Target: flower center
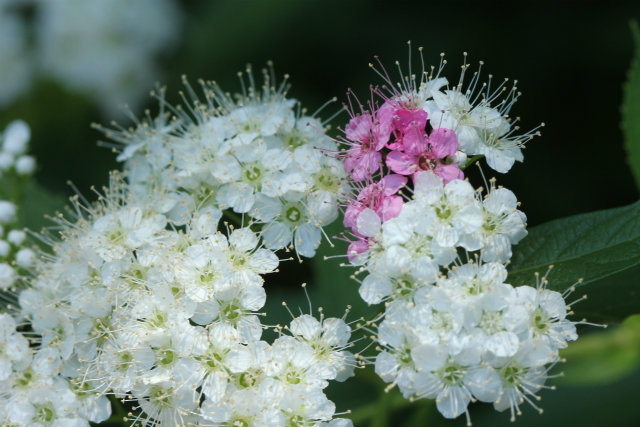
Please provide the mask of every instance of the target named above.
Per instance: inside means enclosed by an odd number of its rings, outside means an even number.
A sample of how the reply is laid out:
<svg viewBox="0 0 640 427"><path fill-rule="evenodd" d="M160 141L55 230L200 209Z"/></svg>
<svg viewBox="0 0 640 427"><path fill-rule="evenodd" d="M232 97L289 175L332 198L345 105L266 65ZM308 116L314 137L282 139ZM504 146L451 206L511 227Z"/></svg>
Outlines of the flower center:
<svg viewBox="0 0 640 427"><path fill-rule="evenodd" d="M171 407L171 403L170 394L171 390L165 390L158 386L152 386L149 393L149 400L154 404L162 408L166 408Z"/></svg>
<svg viewBox="0 0 640 427"><path fill-rule="evenodd" d="M258 180L262 177L262 172L260 168L254 165L245 168L245 175L248 180L252 182L260 181Z"/></svg>
<svg viewBox="0 0 640 427"><path fill-rule="evenodd" d="M33 420L38 423L47 425L51 423L54 419L55 413L53 406L50 402L45 404L38 404L34 405L35 408Z"/></svg>
<svg viewBox="0 0 640 427"><path fill-rule="evenodd" d="M438 375L443 382L449 385L454 386L458 386L462 385L464 376L466 372L466 369L450 362L444 368L440 370Z"/></svg>
<svg viewBox="0 0 640 427"><path fill-rule="evenodd" d="M327 191L333 193L337 193L339 186L339 179L328 170L324 167L316 176L315 180L316 182L316 187L321 190Z"/></svg>
<svg viewBox="0 0 640 427"><path fill-rule="evenodd" d="M532 316L532 326L536 332L542 334L546 333L549 329L549 318L543 310L543 309L539 307L534 312Z"/></svg>
<svg viewBox="0 0 640 427"><path fill-rule="evenodd" d="M428 157L429 156L425 153L418 158L418 167L423 170L430 170L434 169L436 165L434 161Z"/></svg>
<svg viewBox="0 0 640 427"><path fill-rule="evenodd" d="M505 329L501 311L488 311L490 312L483 311L478 327L484 331L489 335L492 335L505 330Z"/></svg>
<svg viewBox="0 0 640 427"><path fill-rule="evenodd" d="M284 217L285 221L289 223L289 225L297 225L305 220L305 216L303 207L297 203L288 203L283 206L282 213L283 218Z"/></svg>

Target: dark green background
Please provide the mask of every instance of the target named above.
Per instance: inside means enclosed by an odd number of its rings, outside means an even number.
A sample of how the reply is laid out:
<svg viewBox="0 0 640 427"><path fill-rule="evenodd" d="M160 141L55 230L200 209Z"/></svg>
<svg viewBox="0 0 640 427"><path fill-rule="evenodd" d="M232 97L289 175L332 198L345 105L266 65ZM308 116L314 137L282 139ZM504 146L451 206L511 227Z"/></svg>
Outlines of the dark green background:
<svg viewBox="0 0 640 427"><path fill-rule="evenodd" d="M395 60L407 63L407 39L424 48L425 62L437 64L440 52L446 52L449 62L444 75L456 81L463 51L468 51L470 62L485 61L487 73L519 80L523 95L512 111L512 116L521 116L524 130L545 121L543 136L532 141L525 152L525 162L497 181L515 191L532 226L560 216L624 205L635 201L639 196L625 161L619 122L622 87L634 47L628 25L631 18L640 18L640 2L576 2L332 1L184 1L183 37L176 51L167 52L159 59L170 98L177 101L181 75L216 80L229 92L239 89L236 74L249 61L257 70L268 60L274 60L277 74L290 73L293 86L290 93L312 111L333 95L343 101L347 87L366 97L369 84L382 83L367 65L377 54L391 71ZM83 95L70 93L50 82L40 82L25 98L0 113L0 128L18 116L29 122L33 129L32 149L40 164L36 179L46 188L58 194L72 194L65 181L71 180L86 194L90 185L105 185L108 170L117 166L110 151L95 145L101 135L90 127L90 122L104 122L98 111ZM634 375L596 387L561 386L557 391L544 394L543 405L548 411L542 417L527 409L519 425L626 425L640 423L637 385L640 380L639 369ZM314 303L324 305L330 316L343 312L343 304L356 298L356 284L339 287L349 272L327 269L323 277L333 284L325 290L312 290ZM340 411L363 402L371 402L378 392L363 379L329 387ZM444 423L432 407L417 405L392 412L389 419L377 418L378 422L439 425ZM474 424L508 424L508 414L495 415L488 405L471 406ZM288 266L269 282L289 284L301 282L301 275L310 275L312 266L308 262L301 267ZM277 295L269 294L277 307L280 294L290 299L300 294L279 286ZM344 123L345 114L333 122L335 127ZM128 124L123 115L117 121Z"/></svg>

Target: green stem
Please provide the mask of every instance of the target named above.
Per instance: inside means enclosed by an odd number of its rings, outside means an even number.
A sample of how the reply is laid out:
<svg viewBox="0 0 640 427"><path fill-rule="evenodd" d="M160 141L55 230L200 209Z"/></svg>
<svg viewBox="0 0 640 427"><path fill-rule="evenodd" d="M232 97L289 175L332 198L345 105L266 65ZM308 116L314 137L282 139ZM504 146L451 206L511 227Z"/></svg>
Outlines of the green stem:
<svg viewBox="0 0 640 427"><path fill-rule="evenodd" d="M465 170L465 169L484 157L484 155L476 155L467 160L467 161L464 166L461 167L461 170Z"/></svg>
<svg viewBox="0 0 640 427"><path fill-rule="evenodd" d="M109 425L116 424L124 425L124 418L127 414L124 407L122 403L112 396L110 396L109 399L111 403L112 411L112 415L106 420L103 422Z"/></svg>
<svg viewBox="0 0 640 427"><path fill-rule="evenodd" d="M241 227L243 224L243 220L242 216L234 212L231 209L227 209L223 211L223 217L225 217L236 226Z"/></svg>
<svg viewBox="0 0 640 427"><path fill-rule="evenodd" d="M404 408L412 404L406 399L395 389L387 393L382 391L379 399L375 402L357 408L351 412L350 417L355 426L361 425L382 426L388 425L388 417L392 411Z"/></svg>

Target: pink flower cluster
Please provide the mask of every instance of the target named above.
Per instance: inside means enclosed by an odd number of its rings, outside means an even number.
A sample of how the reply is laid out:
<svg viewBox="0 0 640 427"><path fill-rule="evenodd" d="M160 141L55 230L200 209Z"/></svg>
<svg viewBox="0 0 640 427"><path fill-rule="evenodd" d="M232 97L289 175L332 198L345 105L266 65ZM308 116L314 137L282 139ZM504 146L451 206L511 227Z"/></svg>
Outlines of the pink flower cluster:
<svg viewBox="0 0 640 427"><path fill-rule="evenodd" d="M445 184L452 180L464 178L463 172L453 159L458 149L458 141L454 130L445 128L433 129L428 122L428 113L422 109L415 107L416 103L411 99L407 101L397 101L403 98L402 94L386 101L377 109L372 102L369 110L364 110L359 114L351 113L352 117L345 130L345 137L340 141L350 147L343 152L345 170L348 174L354 189L351 199L347 204L344 220L344 226L350 228L356 240L351 242L349 249L349 257L352 261L357 255L367 251L371 244L371 240L382 223L398 215L403 206L403 198L396 193L408 183L407 176L415 177L425 171L431 171L443 178ZM382 95L374 89L374 95Z"/></svg>

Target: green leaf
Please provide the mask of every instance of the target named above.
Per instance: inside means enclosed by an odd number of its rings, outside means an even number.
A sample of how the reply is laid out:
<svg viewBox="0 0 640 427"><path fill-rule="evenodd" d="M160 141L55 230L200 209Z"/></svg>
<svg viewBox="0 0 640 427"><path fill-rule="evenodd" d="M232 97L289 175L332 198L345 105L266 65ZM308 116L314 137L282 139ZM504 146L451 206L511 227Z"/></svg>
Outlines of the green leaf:
<svg viewBox="0 0 640 427"><path fill-rule="evenodd" d="M19 221L21 226L26 227L37 232L43 227L54 225L51 221L45 218L45 215L54 215L57 211L61 211L67 204L67 200L62 196L51 192L40 186L33 180L29 180L25 185L22 196L22 201L19 206Z"/></svg>
<svg viewBox="0 0 640 427"><path fill-rule="evenodd" d="M356 271L356 267L349 265L346 255L348 246L346 242L332 238L333 247L324 240L313 260L313 278L310 291L314 302L332 310L332 315L338 315L349 305L352 309L353 315L349 319L361 316L372 318L382 307L378 306L368 306L358 294L359 283L351 277ZM328 236L338 235L344 228L342 224L342 216L324 229Z"/></svg>
<svg viewBox="0 0 640 427"><path fill-rule="evenodd" d="M631 29L635 43L635 50L631 65L628 74L627 81L624 87L622 109L622 125L627 153L627 161L631 169L637 186L640 190L640 29L637 21L633 20L630 24Z"/></svg>
<svg viewBox="0 0 640 427"><path fill-rule="evenodd" d="M561 351L561 356L568 361L562 368L563 376L558 379L558 383L585 386L614 383L637 370L640 366L640 314L630 317L621 324L609 330L595 331L580 338L577 342L573 343L567 348Z"/></svg>
<svg viewBox="0 0 640 427"><path fill-rule="evenodd" d="M552 221L530 229L527 237L515 247L508 280L513 285L536 285L535 273L545 274L549 265L555 265L548 277L550 289L561 291L568 289L580 279L584 280L576 286L575 299L585 293L589 298L585 301L581 301L571 307L575 312L574 318L585 318L594 322L617 322L632 314L640 312L640 222L640 201L628 206L578 215Z"/></svg>

